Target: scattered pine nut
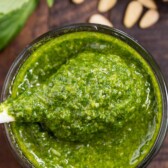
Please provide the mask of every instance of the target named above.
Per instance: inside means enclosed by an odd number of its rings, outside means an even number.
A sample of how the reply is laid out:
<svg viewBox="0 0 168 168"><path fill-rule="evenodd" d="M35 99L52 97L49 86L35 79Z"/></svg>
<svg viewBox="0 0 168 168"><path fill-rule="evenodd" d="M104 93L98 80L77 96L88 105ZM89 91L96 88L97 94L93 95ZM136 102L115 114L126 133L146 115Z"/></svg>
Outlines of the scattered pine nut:
<svg viewBox="0 0 168 168"><path fill-rule="evenodd" d="M80 4L84 2L84 0L72 0L72 2L76 4Z"/></svg>
<svg viewBox="0 0 168 168"><path fill-rule="evenodd" d="M137 1L131 1L128 6L125 13L124 21L124 25L128 28L130 28L134 26L135 24L139 19L143 11L143 7L141 3Z"/></svg>
<svg viewBox="0 0 168 168"><path fill-rule="evenodd" d="M100 0L98 6L98 11L101 12L107 12L109 10L114 7L117 2L117 0Z"/></svg>
<svg viewBox="0 0 168 168"><path fill-rule="evenodd" d="M150 9L152 10L148 10L144 15L141 20L139 25L140 27L140 28L144 29L150 27L156 23L159 19L159 12L156 10Z"/></svg>
<svg viewBox="0 0 168 168"><path fill-rule="evenodd" d="M105 17L103 15L97 14L95 14L91 16L89 20L89 23L95 23L105 25L112 27L113 27L112 23Z"/></svg>
<svg viewBox="0 0 168 168"><path fill-rule="evenodd" d="M137 0L145 7L151 9L157 9L157 6L154 0Z"/></svg>

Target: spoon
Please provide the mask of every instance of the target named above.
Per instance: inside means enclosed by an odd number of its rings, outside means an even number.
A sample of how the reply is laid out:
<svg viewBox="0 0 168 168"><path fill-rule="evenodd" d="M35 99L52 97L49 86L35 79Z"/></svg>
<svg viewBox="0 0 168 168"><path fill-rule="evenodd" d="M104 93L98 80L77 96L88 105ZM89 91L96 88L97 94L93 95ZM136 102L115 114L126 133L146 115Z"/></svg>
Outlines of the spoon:
<svg viewBox="0 0 168 168"><path fill-rule="evenodd" d="M118 93L112 92L113 88L118 88L116 80L126 76L127 72L123 74L123 70L117 72L115 76L115 80L112 80L115 72L111 72L111 63L107 60L103 65L100 62L102 55L96 55L90 54L90 58L87 54L81 55L69 61L68 64L64 65L44 83L37 87L29 88L15 98L10 97L0 105L0 123L16 121L17 122L21 122L38 123L42 124L44 128L50 132L56 137L70 141L84 141L92 138L96 135L100 137L100 134L109 132L113 127L117 128L123 126L133 111L125 112L127 105L131 104L133 100L129 98L129 92L127 92L127 88L121 88L125 95L128 94L124 100ZM120 96L122 101L123 106L118 106L118 102L120 101ZM108 73L104 73L101 69L107 69ZM90 64L90 60L94 59L94 64ZM118 60L113 59L114 63ZM92 71L86 70L86 67ZM102 77L107 79L103 81ZM132 87L131 84L126 87ZM119 118L118 116L123 116ZM120 118L120 122L118 122Z"/></svg>

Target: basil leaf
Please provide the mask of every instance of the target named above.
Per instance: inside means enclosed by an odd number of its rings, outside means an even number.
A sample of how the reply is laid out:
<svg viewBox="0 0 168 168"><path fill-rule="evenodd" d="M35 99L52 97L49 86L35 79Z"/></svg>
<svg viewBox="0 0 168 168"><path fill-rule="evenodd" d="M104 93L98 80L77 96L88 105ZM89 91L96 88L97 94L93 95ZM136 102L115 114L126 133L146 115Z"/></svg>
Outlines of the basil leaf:
<svg viewBox="0 0 168 168"><path fill-rule="evenodd" d="M7 10L7 8L8 5L9 8L10 4L12 7L11 3L6 0L2 3L6 2L9 4L5 6L4 5L4 9L6 8L4 11L1 6L0 11L0 50L1 50L10 42L12 38L14 38L24 25L26 21L29 16L34 10L38 3L38 0L24 0L25 3L21 6L17 3L19 5L13 5L13 7L12 8ZM19 7L19 8L16 7L20 6Z"/></svg>
<svg viewBox="0 0 168 168"><path fill-rule="evenodd" d="M54 0L47 0L47 3L49 7L52 7L54 3Z"/></svg>
<svg viewBox="0 0 168 168"><path fill-rule="evenodd" d="M1 0L0 3L0 13L3 14L7 14L22 7L26 2L27 4L29 0Z"/></svg>

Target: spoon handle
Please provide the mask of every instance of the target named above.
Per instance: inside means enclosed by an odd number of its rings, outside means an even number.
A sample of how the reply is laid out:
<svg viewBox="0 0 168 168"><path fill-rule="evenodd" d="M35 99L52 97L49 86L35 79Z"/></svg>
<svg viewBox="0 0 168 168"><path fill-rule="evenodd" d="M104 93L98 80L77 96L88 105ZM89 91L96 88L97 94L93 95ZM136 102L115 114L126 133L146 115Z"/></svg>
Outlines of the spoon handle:
<svg viewBox="0 0 168 168"><path fill-rule="evenodd" d="M15 121L14 117L9 115L10 114L8 114L6 109L4 109L3 112L0 112L0 124L3 123L8 123L14 121Z"/></svg>

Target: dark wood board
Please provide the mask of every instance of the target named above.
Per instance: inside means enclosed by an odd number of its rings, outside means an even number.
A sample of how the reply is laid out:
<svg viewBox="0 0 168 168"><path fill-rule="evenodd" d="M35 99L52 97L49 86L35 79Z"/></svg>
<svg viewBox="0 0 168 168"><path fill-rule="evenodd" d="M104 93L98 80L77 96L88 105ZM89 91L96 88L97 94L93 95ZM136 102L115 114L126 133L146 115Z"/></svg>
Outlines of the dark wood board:
<svg viewBox="0 0 168 168"><path fill-rule="evenodd" d="M87 22L88 19L92 14L97 13L97 6L98 0L85 0L84 4L78 5L74 4L68 0L56 0L54 6L49 10L44 0L41 0L39 5L36 10L29 19L26 24L24 28L20 33L0 54L0 91L1 93L3 83L6 75L12 63L17 56L23 49L27 45L34 39L45 32L55 27L70 24L72 23ZM140 29L137 25L130 29L124 28L122 21L126 6L129 0L120 0L114 9L104 14L106 16L112 21L115 27L124 31L131 35L141 43L154 57L159 65L168 82L168 5L162 3L158 0L159 9L161 16L159 22L151 28L144 30ZM2 130L2 126L0 126L0 168L19 168L21 167L14 158L10 149L8 143ZM151 168L168 168L168 135L158 155L154 159L148 167Z"/></svg>

